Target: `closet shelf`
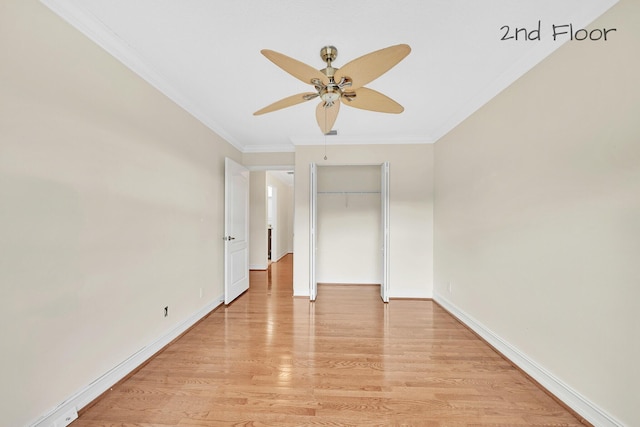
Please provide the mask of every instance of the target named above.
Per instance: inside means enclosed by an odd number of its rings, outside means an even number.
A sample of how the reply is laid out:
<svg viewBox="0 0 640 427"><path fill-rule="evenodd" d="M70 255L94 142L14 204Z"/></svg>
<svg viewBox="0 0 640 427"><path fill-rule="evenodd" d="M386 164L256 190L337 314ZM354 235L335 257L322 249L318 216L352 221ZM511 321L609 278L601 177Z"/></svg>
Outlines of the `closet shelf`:
<svg viewBox="0 0 640 427"><path fill-rule="evenodd" d="M318 191L317 194L379 194L382 192L378 191Z"/></svg>

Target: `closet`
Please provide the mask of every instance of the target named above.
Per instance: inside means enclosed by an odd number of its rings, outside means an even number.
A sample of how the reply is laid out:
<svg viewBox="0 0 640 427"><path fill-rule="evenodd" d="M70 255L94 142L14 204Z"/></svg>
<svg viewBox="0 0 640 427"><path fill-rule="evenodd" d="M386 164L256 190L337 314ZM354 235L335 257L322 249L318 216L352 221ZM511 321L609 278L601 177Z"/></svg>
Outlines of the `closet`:
<svg viewBox="0 0 640 427"><path fill-rule="evenodd" d="M317 283L348 284L376 284L381 286L381 297L386 303L388 284L388 164L381 165L345 165L327 166L311 165L311 181L312 239L311 264L311 300L315 299Z"/></svg>

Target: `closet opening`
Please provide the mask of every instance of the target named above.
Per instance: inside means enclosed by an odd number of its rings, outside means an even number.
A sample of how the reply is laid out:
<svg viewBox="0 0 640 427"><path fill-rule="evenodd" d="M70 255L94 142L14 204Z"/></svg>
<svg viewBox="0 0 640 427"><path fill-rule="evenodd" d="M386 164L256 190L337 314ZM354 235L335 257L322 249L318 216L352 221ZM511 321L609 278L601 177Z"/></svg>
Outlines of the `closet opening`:
<svg viewBox="0 0 640 427"><path fill-rule="evenodd" d="M382 300L388 303L388 216L388 163L381 165L339 165L325 166L311 165L311 214L312 218L311 233L311 301L317 296L317 284L364 285L379 285Z"/></svg>

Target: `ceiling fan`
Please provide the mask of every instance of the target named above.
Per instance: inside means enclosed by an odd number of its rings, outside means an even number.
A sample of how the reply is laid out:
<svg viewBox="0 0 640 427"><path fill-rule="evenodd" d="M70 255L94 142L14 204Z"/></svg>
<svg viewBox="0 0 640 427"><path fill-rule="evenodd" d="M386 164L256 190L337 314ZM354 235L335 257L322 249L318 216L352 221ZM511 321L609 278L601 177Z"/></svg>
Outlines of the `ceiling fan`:
<svg viewBox="0 0 640 427"><path fill-rule="evenodd" d="M310 84L315 87L315 92L306 92L284 98L255 112L254 115L259 115L295 105L319 97L321 101L316 108L316 118L321 131L325 134L330 132L336 120L341 102L346 105L361 109L379 112L399 114L404 110L402 106L390 98L374 90L363 87L392 68L409 54L411 50L407 44L400 44L378 50L360 57L348 63L341 68L334 68L332 64L338 52L335 46L326 46L321 49L320 54L322 60L326 62L326 68L319 70L280 53L265 49L260 51L264 56L282 69L305 83Z"/></svg>

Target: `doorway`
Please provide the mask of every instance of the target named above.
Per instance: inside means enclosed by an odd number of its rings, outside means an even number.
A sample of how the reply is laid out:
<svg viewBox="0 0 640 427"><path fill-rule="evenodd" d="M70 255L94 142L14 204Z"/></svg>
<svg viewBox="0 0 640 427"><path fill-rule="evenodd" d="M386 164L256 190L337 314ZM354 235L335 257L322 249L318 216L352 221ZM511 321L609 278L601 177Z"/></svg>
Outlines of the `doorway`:
<svg viewBox="0 0 640 427"><path fill-rule="evenodd" d="M310 299L314 301L317 294L317 283L379 285L382 300L388 303L389 273L389 258L388 254L389 234L389 179L389 164L379 165L346 165L324 166L311 165L311 191L310 210L311 214L310 241Z"/></svg>
<svg viewBox="0 0 640 427"><path fill-rule="evenodd" d="M250 270L267 270L271 262L276 262L286 255L293 252L293 201L294 195L293 186L294 182L293 174L286 170L253 170L250 174L251 184L250 235Z"/></svg>

